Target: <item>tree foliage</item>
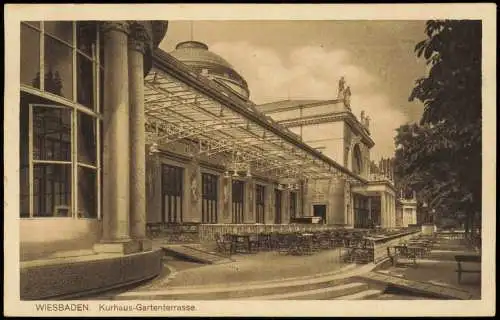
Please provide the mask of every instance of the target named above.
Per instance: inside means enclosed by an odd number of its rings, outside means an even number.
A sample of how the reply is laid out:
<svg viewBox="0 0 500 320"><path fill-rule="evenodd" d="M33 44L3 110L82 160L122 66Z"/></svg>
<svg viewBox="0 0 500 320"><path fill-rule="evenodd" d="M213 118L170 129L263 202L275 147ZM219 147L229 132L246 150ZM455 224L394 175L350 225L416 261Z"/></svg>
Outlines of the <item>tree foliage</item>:
<svg viewBox="0 0 500 320"><path fill-rule="evenodd" d="M395 174L400 184L417 190L420 198L428 202L430 206L443 214L472 220L475 214L481 211L481 71L481 22L470 20L431 20L426 23L425 31L427 38L416 45L415 49L417 56L426 60L429 70L427 76L417 80L409 98L410 102L417 99L423 103L424 109L420 123L406 124L397 129L395 143L397 147L395 160Z"/></svg>

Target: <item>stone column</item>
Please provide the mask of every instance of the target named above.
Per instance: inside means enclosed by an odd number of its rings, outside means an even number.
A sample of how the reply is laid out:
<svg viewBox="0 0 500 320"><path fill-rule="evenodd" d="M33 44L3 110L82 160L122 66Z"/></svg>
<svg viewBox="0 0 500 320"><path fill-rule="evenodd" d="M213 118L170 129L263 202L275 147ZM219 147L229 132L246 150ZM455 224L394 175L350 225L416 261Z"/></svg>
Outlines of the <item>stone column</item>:
<svg viewBox="0 0 500 320"><path fill-rule="evenodd" d="M229 175L229 177L222 177L221 181L222 189L221 187L222 197L222 211L220 217L219 215L218 223L224 223L226 224L231 223L232 219L232 179Z"/></svg>
<svg viewBox="0 0 500 320"><path fill-rule="evenodd" d="M388 224L387 209L386 200L386 196L384 192L381 192L380 196L381 200L381 207L380 205L381 210L380 211L381 219L380 223L382 228L386 228L389 226Z"/></svg>
<svg viewBox="0 0 500 320"><path fill-rule="evenodd" d="M144 84L144 68L143 63L146 46L149 40L147 32L138 24L131 25L131 33L128 42L128 62L129 84L129 92L130 114L129 118L130 132L130 200L130 224L130 233L132 238L140 242L143 250L151 250L151 242L146 240L146 201L145 148L145 127Z"/></svg>
<svg viewBox="0 0 500 320"><path fill-rule="evenodd" d="M310 180L304 180L303 184L302 185L302 194L300 216L302 217L306 216L310 216L310 207L311 203L310 194L311 193L310 188Z"/></svg>
<svg viewBox="0 0 500 320"><path fill-rule="evenodd" d="M370 197L368 197L368 218L371 222L372 218L372 198Z"/></svg>
<svg viewBox="0 0 500 320"><path fill-rule="evenodd" d="M255 206L255 180L249 177L246 182L245 189L245 208L244 223L255 223L256 219Z"/></svg>
<svg viewBox="0 0 500 320"><path fill-rule="evenodd" d="M106 64L104 71L104 88L103 125L104 144L103 149L103 235L101 243L95 245L95 251L100 252L130 253L140 250L130 241L129 216L129 201L130 197L129 180L129 92L128 69L128 52L127 48L129 29L129 23L122 21L102 23L102 33L104 37L104 57Z"/></svg>
<svg viewBox="0 0 500 320"><path fill-rule="evenodd" d="M396 210L395 203L396 205L395 196L391 194L391 204L392 220L391 219L393 227L397 227L396 222Z"/></svg>

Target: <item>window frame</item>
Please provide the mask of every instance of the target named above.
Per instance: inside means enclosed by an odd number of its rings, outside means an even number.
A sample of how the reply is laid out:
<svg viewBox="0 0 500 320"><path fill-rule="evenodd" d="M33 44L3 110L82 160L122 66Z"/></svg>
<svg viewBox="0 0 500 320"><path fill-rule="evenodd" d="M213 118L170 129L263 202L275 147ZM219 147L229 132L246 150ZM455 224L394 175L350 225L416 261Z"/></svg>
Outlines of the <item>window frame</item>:
<svg viewBox="0 0 500 320"><path fill-rule="evenodd" d="M27 84L21 83L21 92L52 101L49 103L27 103L28 111L28 189L29 215L19 219L30 219L63 218L102 220L102 190L101 143L102 116L101 109L101 83L100 73L105 69L101 63L102 57L100 57L101 35L99 26L96 27L95 46L91 49L92 57L84 51L79 49L77 41L77 23L85 21L72 21L72 44L50 33L46 33L45 26L45 21L34 21L39 23L38 27L27 21L21 21L21 28L26 27L37 31L39 38L39 70L40 78L39 89ZM49 107L69 110L71 114L70 152L71 154L70 161L46 160L34 160L33 107ZM34 210L34 168L35 164L63 164L71 166L71 215L67 217L46 217L36 216ZM45 35L71 48L72 62L72 100L45 90ZM78 172L80 167L93 170L96 176L96 211L96 217L80 217L78 207ZM78 117L80 112L91 117L95 121L96 135L96 159L94 165L78 161ZM78 103L78 72L77 57L78 53L92 62L92 91L93 105L89 107ZM26 107L24 104L18 107Z"/></svg>
<svg viewBox="0 0 500 320"><path fill-rule="evenodd" d="M100 57L101 34L99 26L96 29L96 42L92 57L77 47L77 23L83 21L72 21L73 45L64 40L45 31L44 21L42 19L38 28L22 20L20 25L36 30L40 38L39 59L39 64L40 82L39 89L26 84L21 83L21 91L37 95L54 101L77 109L88 114L102 118L100 102L100 81L99 72L105 69L101 61L103 57ZM67 98L47 91L45 89L45 35L71 48L72 52L72 99ZM78 103L77 89L78 87L77 80L77 55L80 54L91 61L93 66L92 70L93 76L93 104L92 108L86 106Z"/></svg>

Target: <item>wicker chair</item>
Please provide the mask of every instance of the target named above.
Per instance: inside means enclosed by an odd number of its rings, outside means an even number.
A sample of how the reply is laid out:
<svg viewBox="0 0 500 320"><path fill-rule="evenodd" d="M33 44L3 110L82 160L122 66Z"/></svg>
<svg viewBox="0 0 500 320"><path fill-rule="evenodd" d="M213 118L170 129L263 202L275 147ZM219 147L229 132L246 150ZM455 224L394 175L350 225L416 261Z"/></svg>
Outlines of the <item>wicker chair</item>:
<svg viewBox="0 0 500 320"><path fill-rule="evenodd" d="M271 250L271 234L261 233L257 236L258 238L258 247L260 251L267 251Z"/></svg>
<svg viewBox="0 0 500 320"><path fill-rule="evenodd" d="M216 246L216 251L221 254L225 256L229 256L231 255L233 251L233 247L232 240L227 238L228 237L223 237L218 233L215 234Z"/></svg>

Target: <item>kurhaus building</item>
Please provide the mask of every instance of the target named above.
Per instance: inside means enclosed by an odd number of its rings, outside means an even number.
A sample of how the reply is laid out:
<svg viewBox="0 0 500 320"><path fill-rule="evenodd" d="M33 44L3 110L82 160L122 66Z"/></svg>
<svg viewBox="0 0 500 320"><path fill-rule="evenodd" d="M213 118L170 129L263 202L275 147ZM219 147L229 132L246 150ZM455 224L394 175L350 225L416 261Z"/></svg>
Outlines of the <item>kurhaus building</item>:
<svg viewBox="0 0 500 320"><path fill-rule="evenodd" d="M384 165L377 174L370 172L370 148L374 146L369 129L369 118L363 112L359 120L350 110L350 90L341 78L336 99L325 101L286 100L262 105L252 104L247 83L229 62L209 50L206 44L195 41L180 42L169 55L158 49L155 53L153 70L146 78L145 93L149 143L148 172L148 223L199 223L206 229L232 231L249 230L249 225L272 225L274 230L288 230L290 222L304 221L303 217L317 217L322 224L361 228L377 226L385 228L406 227L398 217L401 211L394 187L392 168ZM313 139L316 133L321 132L322 140ZM408 198L407 203L411 207L415 201ZM250 230L263 231L265 226Z"/></svg>
<svg viewBox="0 0 500 320"><path fill-rule="evenodd" d="M21 298L32 299L62 297L139 281L156 276L161 271L161 252L152 248L147 226L195 224L201 237L207 239L224 228L234 231L271 226L277 230L285 230L305 217L318 217L321 223L346 227L368 227L374 225L390 228L412 221L413 199L404 203L409 218L395 217L404 210L396 210L396 195L388 167L384 175L369 175L369 149L374 146L364 114L359 121L349 109L350 90L340 80L337 99L329 101L285 101L259 106L251 102L249 88L243 77L226 60L210 51L207 45L194 41L181 42L172 53L168 53L156 48L167 32L167 22L157 21L43 21L21 23L20 164L20 226ZM312 141L313 125L325 132L326 141Z"/></svg>

